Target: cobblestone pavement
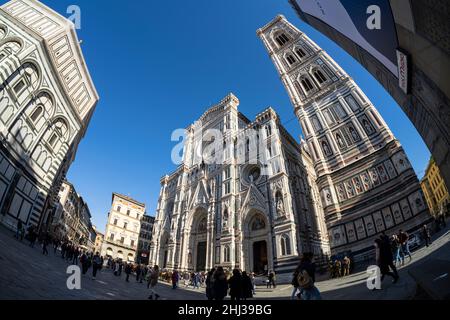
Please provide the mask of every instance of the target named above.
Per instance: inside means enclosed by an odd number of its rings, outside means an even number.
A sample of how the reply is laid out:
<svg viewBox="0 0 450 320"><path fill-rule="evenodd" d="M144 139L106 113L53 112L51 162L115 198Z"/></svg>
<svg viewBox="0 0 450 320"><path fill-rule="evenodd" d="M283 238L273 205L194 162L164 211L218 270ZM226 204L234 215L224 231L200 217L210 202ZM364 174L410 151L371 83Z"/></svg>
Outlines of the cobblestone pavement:
<svg viewBox="0 0 450 320"><path fill-rule="evenodd" d="M43 256L38 245L34 248L30 248L27 241L20 242L14 238L12 233L0 227L0 265L2 266L0 274L0 299L75 300L81 299L110 300L146 300L149 294L145 284L136 283L135 279L131 276L129 284L125 280L124 274L120 277L116 277L108 270L102 270L97 276L97 280L92 280L91 275L92 269L81 279L81 290L69 290L65 284L69 276L66 272L68 265L60 256L59 251L55 255L51 249L48 256ZM389 279L385 279L383 290L371 291L367 289L366 282L367 276L365 272L356 273L344 278L321 281L316 284L325 300L344 299L366 300L371 299L412 299L416 292L416 284L407 271L410 266L425 263L428 259L435 258L450 260L450 231L441 232L429 248L422 248L413 253L413 260L405 264L399 271L401 278L397 284L392 284ZM160 283L158 290L163 300L205 300L205 288L196 289L186 288L181 282L181 287L173 291L168 284ZM263 300L268 299L289 299L292 291L292 285L280 285L275 290L258 287L255 298Z"/></svg>

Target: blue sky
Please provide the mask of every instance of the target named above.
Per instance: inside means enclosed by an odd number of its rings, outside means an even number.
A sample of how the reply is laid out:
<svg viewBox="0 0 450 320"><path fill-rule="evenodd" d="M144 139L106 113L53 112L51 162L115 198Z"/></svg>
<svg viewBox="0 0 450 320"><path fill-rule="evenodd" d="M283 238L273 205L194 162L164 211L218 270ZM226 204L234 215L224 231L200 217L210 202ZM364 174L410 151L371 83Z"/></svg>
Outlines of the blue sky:
<svg viewBox="0 0 450 320"><path fill-rule="evenodd" d="M64 16L71 16L66 13L68 5L77 4L81 9L81 29L78 33L87 64L101 98L85 138L80 144L76 159L67 176L90 206L93 222L100 230L104 230L113 192L123 193L145 203L149 214L155 213L160 186L160 177L176 169L171 160L171 151L175 143L170 140L172 130L185 127L194 121L210 106L219 101L231 91L242 101L239 110L251 118L268 106L274 107L293 136L298 138L301 132L286 92L265 49L256 35L256 30L281 13L329 53L354 79L379 110L393 132L403 145L417 173L421 176L429 158L429 152L414 127L395 102L369 73L351 57L330 40L300 20L285 0L227 0L165 1L43 0L48 5Z"/></svg>

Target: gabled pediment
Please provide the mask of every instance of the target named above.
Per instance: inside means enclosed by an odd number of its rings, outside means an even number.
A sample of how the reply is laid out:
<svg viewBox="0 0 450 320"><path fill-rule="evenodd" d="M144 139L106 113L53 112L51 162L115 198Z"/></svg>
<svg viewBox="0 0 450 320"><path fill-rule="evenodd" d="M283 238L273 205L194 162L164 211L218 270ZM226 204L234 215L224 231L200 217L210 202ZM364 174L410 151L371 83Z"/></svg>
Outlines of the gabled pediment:
<svg viewBox="0 0 450 320"><path fill-rule="evenodd" d="M264 196L258 189L254 184L251 184L247 192L242 205L241 208L241 213L244 213L252 209L253 209L266 213L270 212L269 211L269 209L267 205L266 200Z"/></svg>

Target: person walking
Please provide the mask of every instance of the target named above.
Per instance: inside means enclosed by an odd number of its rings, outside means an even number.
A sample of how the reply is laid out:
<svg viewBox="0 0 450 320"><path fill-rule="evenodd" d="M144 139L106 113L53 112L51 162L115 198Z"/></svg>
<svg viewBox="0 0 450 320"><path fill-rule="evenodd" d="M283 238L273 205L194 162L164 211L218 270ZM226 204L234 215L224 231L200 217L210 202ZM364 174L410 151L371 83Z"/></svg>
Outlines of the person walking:
<svg viewBox="0 0 450 320"><path fill-rule="evenodd" d="M299 289L299 284L298 280L299 272L299 268L297 267L294 271L293 275L292 276L291 284L293 287L293 289L291 295L291 300L296 300L297 296L297 293Z"/></svg>
<svg viewBox="0 0 450 320"><path fill-rule="evenodd" d="M402 260L404 264L404 256L402 250L401 244L399 239L395 233L392 237L391 243L392 251L394 255L394 264L397 265L399 265Z"/></svg>
<svg viewBox="0 0 450 320"><path fill-rule="evenodd" d="M215 268L212 268L207 274L206 281L205 279L206 287L206 295L208 300L213 300L214 298L214 292L213 288L214 280L214 276Z"/></svg>
<svg viewBox="0 0 450 320"><path fill-rule="evenodd" d="M136 269L135 267L136 278L136 282L139 282L140 281L141 273L142 275L142 270L140 264L137 264Z"/></svg>
<svg viewBox="0 0 450 320"><path fill-rule="evenodd" d="M242 297L243 280L240 272L238 269L234 269L232 273L234 274L231 277L228 281L229 289L229 293L232 301L240 301Z"/></svg>
<svg viewBox="0 0 450 320"><path fill-rule="evenodd" d="M87 272L89 268L88 255L84 252L83 252L80 257L80 261L82 268L82 273L84 276Z"/></svg>
<svg viewBox="0 0 450 320"><path fill-rule="evenodd" d="M213 291L213 295L215 300L217 300L221 301L227 296L228 286L227 280L223 267L219 266L215 272L214 274Z"/></svg>
<svg viewBox="0 0 450 320"><path fill-rule="evenodd" d="M408 244L409 237L408 233L401 230L400 229L398 237L400 241L403 254L403 259L402 264L404 264L404 259L407 255L409 257L409 261L413 260L409 249L409 242Z"/></svg>
<svg viewBox="0 0 450 320"><path fill-rule="evenodd" d="M320 292L315 285L315 273L316 267L314 263L312 262L313 258L313 253L304 253L298 266L296 272L298 275L297 279L298 285L300 291L297 296L301 300L322 300Z"/></svg>
<svg viewBox="0 0 450 320"><path fill-rule="evenodd" d="M431 243L431 236L428 228L426 224L424 224L422 228L422 236L425 241L426 245L428 248Z"/></svg>
<svg viewBox="0 0 450 320"><path fill-rule="evenodd" d="M276 279L275 272L272 270L270 270L268 274L268 276L267 289L272 288L272 285L275 290L276 286L275 279Z"/></svg>
<svg viewBox="0 0 450 320"><path fill-rule="evenodd" d="M177 289L179 277L178 271L176 270L174 270L172 274L171 280L172 282L172 289Z"/></svg>
<svg viewBox="0 0 450 320"><path fill-rule="evenodd" d="M252 281L250 277L245 270L242 273L242 299L245 300L246 300L253 297L253 285Z"/></svg>
<svg viewBox="0 0 450 320"><path fill-rule="evenodd" d="M34 248L35 243L37 239L37 235L34 230L34 226L30 226L28 229L28 233L29 243L30 241L29 246L32 248Z"/></svg>
<svg viewBox="0 0 450 320"><path fill-rule="evenodd" d="M48 235L44 235L43 237L42 246L42 251L43 255L48 256L48 251L47 247L49 243L49 239Z"/></svg>
<svg viewBox="0 0 450 320"><path fill-rule="evenodd" d="M131 273L132 269L132 267L130 263L126 263L125 270L126 277L125 281L128 282L129 282L129 277Z"/></svg>
<svg viewBox="0 0 450 320"><path fill-rule="evenodd" d="M150 296L147 298L150 300L158 300L160 296L156 291L156 287L158 283L159 275L159 267L156 265L155 265L150 276Z"/></svg>
<svg viewBox="0 0 450 320"><path fill-rule="evenodd" d="M92 262L93 270L93 280L97 279L96 278L97 273L102 267L102 260L100 256L99 252L96 252L96 253L93 258Z"/></svg>
<svg viewBox="0 0 450 320"><path fill-rule="evenodd" d="M255 273L253 272L252 272L251 271L250 278L252 286L252 293L254 297L256 293Z"/></svg>
<svg viewBox="0 0 450 320"><path fill-rule="evenodd" d="M395 283L399 280L399 276L396 268L393 262L393 258L390 241L389 237L383 232L379 238L375 239L376 255L376 260L379 267L382 275L381 280L382 282L387 274L393 278L393 283Z"/></svg>
<svg viewBox="0 0 450 320"><path fill-rule="evenodd" d="M18 219L17 228L15 237L19 240L21 239L22 230L23 228L23 224L21 220L22 219Z"/></svg>

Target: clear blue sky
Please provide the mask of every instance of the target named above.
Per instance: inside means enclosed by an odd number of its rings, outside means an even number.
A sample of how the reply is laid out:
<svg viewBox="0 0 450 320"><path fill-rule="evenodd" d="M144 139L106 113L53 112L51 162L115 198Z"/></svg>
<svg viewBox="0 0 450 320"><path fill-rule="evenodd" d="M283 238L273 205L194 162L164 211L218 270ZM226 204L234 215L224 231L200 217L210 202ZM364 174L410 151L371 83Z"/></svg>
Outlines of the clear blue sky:
<svg viewBox="0 0 450 320"><path fill-rule="evenodd" d="M82 25L78 33L87 64L101 98L85 138L80 145L76 160L71 167L68 178L89 204L93 217L93 222L100 230L104 230L112 192L123 193L145 203L149 214L155 213L160 186L160 178L176 168L171 162L171 150L174 144L170 139L172 130L185 127L194 121L211 105L219 101L229 92L233 92L241 101L240 110L250 118L268 106L274 107L293 136L299 138L300 128L294 117L293 109L271 61L255 31L281 13L321 46L350 74L375 105L406 150L417 173L421 176L429 158L429 152L414 127L395 102L376 81L351 57L327 38L301 21L295 14L286 0L230 0L162 1L44 0L43 2L65 16L67 7L76 3L82 10Z"/></svg>

